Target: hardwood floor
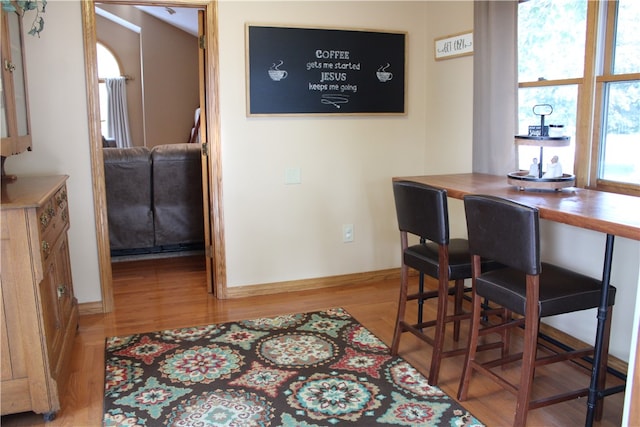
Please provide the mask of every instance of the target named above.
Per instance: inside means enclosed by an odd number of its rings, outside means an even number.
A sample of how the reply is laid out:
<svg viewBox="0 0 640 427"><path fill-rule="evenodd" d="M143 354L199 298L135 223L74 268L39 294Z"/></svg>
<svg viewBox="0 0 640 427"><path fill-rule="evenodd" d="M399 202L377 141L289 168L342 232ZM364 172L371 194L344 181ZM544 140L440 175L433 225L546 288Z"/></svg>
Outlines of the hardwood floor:
<svg viewBox="0 0 640 427"><path fill-rule="evenodd" d="M289 313L303 312L341 306L386 343L390 344L393 333L398 293L398 280L311 291L297 292L229 300L217 300L206 293L203 261L200 256L185 257L117 263L113 265L115 308L113 314L82 316L74 346L70 378L66 393L62 398L62 409L48 426L102 426L102 412L104 368L104 339L111 336L231 321ZM488 426L506 426L511 425L515 408L515 397L488 380L475 375L471 381L469 399L462 404ZM584 424L586 398L531 411L527 420L529 426L575 426ZM536 373L537 390L544 393L575 384L588 385L589 377L581 367L569 365L539 368ZM400 354L424 374L428 373L431 347L405 333L401 341ZM439 386L452 397L456 397L463 356L443 360ZM624 393L606 397L604 416L600 426L621 426ZM6 426L45 426L41 415L30 413L2 416L1 425ZM607 384L621 383L617 378L609 376ZM463 330L460 343L466 342L467 330ZM519 344L519 337L514 337L514 347ZM408 315L415 317L415 310L411 310ZM434 314L429 307L426 315Z"/></svg>

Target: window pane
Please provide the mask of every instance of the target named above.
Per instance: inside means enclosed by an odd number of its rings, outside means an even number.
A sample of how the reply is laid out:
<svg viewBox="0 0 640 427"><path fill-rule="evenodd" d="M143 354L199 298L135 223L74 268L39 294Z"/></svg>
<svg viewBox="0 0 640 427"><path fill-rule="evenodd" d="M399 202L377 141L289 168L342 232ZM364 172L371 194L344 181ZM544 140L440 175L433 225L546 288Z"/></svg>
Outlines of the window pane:
<svg viewBox="0 0 640 427"><path fill-rule="evenodd" d="M5 105L5 90L2 84L2 79L0 79L0 119L1 117L0 126L0 136L5 139L8 135L7 124L7 109Z"/></svg>
<svg viewBox="0 0 640 427"><path fill-rule="evenodd" d="M121 75L121 73L118 62L112 52L102 44L97 43L97 57L98 75L101 80L110 77L117 77ZM106 85L103 81L99 86L100 114L102 135L105 137L111 137L108 131L108 123L107 119L108 115L107 110L108 106L107 105L108 98Z"/></svg>
<svg viewBox="0 0 640 427"><path fill-rule="evenodd" d="M109 50L101 44L97 42L97 58L98 74L99 78L116 77L121 75L118 62L110 50Z"/></svg>
<svg viewBox="0 0 640 427"><path fill-rule="evenodd" d="M580 77L583 75L586 31L586 23L587 1L530 0L519 4L518 9L518 54L519 82L535 81L541 79L551 80Z"/></svg>
<svg viewBox="0 0 640 427"><path fill-rule="evenodd" d="M607 96L605 102L605 120L601 153L600 169L599 178L608 180L627 183L640 184L640 82L635 81L631 82L622 82L610 83L605 86Z"/></svg>
<svg viewBox="0 0 640 427"><path fill-rule="evenodd" d="M616 31L616 39L614 51L614 74L635 73L640 72L640 38L637 34L637 27L640 20L640 2L637 0L619 0Z"/></svg>
<svg viewBox="0 0 640 427"><path fill-rule="evenodd" d="M519 126L518 134L527 135L529 125L541 125L541 116L535 115L533 111L534 104L550 104L553 108L553 112L545 118L545 125L564 125L564 136L568 136L572 139L568 147L544 147L543 152L542 166L545 171L548 162L555 154L559 157L563 173L574 174L575 142L577 99L578 87L574 84L564 86L553 86L537 88L521 88L518 93L519 111L518 110ZM518 169L528 170L533 158L540 160L540 148L533 146L518 146Z"/></svg>
<svg viewBox="0 0 640 427"><path fill-rule="evenodd" d="M99 83L99 90L100 112L100 118L102 135L105 137L111 137L108 130L108 124L107 120L108 114L108 108L107 101L108 97L106 85L105 83Z"/></svg>

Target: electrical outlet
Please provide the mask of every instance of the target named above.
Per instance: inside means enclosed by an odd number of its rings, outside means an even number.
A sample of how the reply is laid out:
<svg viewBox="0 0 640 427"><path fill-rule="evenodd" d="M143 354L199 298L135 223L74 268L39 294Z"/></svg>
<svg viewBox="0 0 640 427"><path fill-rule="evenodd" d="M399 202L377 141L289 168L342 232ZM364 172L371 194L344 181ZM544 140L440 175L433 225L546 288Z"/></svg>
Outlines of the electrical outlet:
<svg viewBox="0 0 640 427"><path fill-rule="evenodd" d="M285 184L300 184L301 182L301 169L297 167L289 167L285 169Z"/></svg>
<svg viewBox="0 0 640 427"><path fill-rule="evenodd" d="M343 224L342 229L343 233L343 242L353 242L354 240L354 229L353 224Z"/></svg>

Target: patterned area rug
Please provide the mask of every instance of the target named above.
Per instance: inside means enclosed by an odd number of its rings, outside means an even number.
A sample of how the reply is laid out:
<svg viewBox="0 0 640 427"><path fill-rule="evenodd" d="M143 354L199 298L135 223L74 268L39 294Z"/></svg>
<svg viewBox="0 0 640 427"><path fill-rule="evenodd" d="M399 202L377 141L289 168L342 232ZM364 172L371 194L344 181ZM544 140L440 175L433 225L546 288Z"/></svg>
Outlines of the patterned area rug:
<svg viewBox="0 0 640 427"><path fill-rule="evenodd" d="M104 413L104 426L293 426L300 427L354 425L433 426L478 426L480 422L437 387L429 385L425 377L400 357L391 357L388 347L341 308L329 310L124 336L107 338Z"/></svg>

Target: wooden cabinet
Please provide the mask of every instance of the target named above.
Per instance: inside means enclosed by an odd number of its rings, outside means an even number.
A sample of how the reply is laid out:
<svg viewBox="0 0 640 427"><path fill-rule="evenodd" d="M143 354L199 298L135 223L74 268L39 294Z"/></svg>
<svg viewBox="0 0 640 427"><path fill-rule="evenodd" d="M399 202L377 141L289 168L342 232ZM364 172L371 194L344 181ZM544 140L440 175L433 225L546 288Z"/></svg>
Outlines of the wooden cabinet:
<svg viewBox="0 0 640 427"><path fill-rule="evenodd" d="M2 317L0 342L1 366L0 402L2 414L30 411L44 414L45 419L52 419L60 408L60 399L68 374L69 359L78 322L78 309L73 289L67 235L69 224L69 214L67 201L66 176L47 177L20 177L13 181L2 181L2 196L0 229L1 261L0 267L1 287L1 298L0 313Z"/></svg>
<svg viewBox="0 0 640 427"><path fill-rule="evenodd" d="M2 98L1 113L1 156L5 157L20 153L31 148L31 135L24 55L22 23L22 16L17 12L10 12L0 8L1 52L2 83L0 89Z"/></svg>

